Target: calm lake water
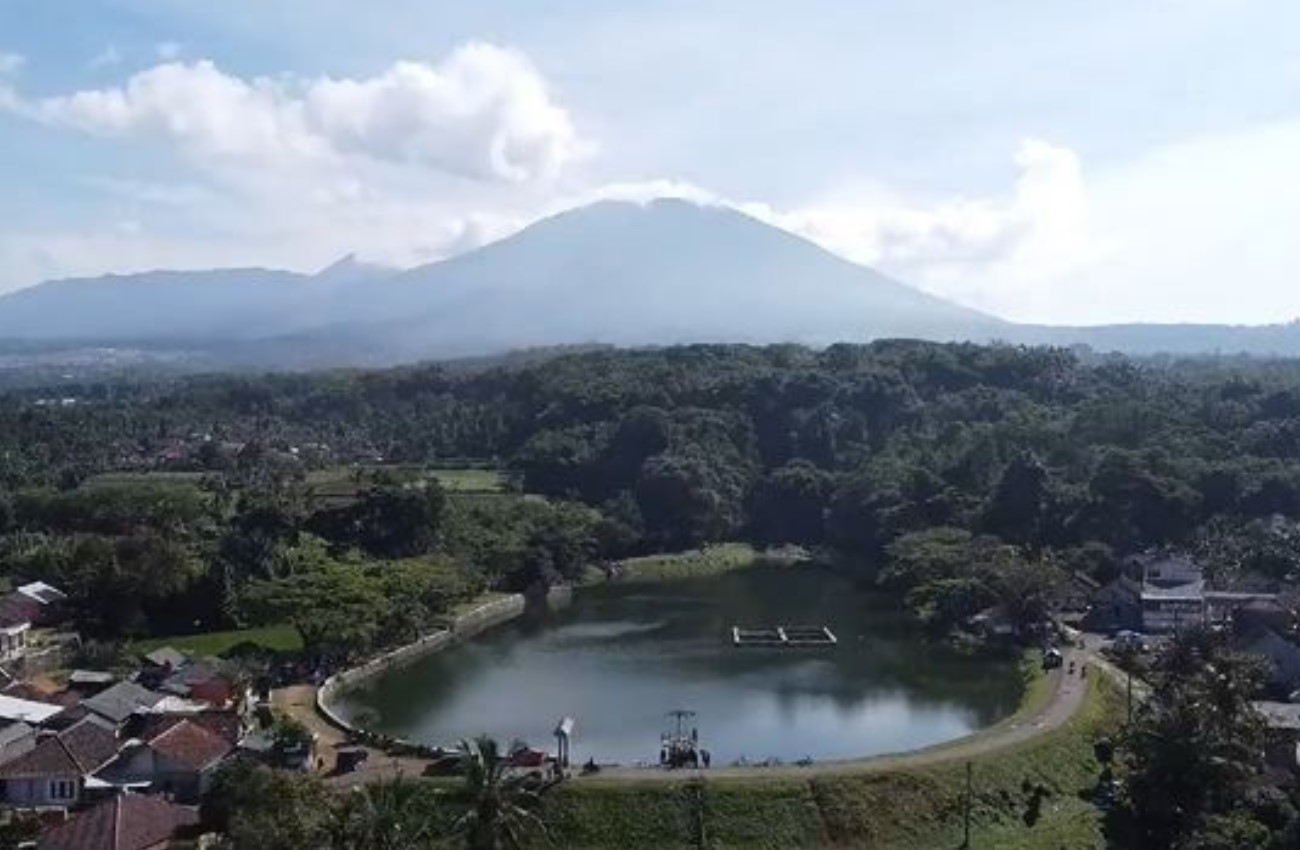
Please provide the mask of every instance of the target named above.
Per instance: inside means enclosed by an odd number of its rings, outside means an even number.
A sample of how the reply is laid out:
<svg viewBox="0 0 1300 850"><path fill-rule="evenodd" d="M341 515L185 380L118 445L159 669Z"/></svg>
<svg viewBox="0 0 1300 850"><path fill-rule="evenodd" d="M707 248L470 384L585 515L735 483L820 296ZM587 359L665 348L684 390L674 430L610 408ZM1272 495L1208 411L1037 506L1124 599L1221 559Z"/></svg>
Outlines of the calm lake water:
<svg viewBox="0 0 1300 850"><path fill-rule="evenodd" d="M677 708L695 710L702 745L712 751L716 764L773 757L789 761L808 756L821 760L902 751L946 741L991 724L1014 711L1021 694L1014 663L964 657L944 647L922 642L884 599L858 591L849 581L821 569L764 567L713 577L658 584L613 583L579 591L572 605L558 612L538 612L485 634L465 645L427 658L374 680L367 689L349 694L340 708L372 729L430 743L452 744L459 738L485 733L550 749L552 728L563 715L577 718L572 747L575 764L588 758L625 764L657 760L660 734L671 727L665 713ZM840 639L837 647L814 650L737 648L730 643L732 625L827 624Z"/></svg>

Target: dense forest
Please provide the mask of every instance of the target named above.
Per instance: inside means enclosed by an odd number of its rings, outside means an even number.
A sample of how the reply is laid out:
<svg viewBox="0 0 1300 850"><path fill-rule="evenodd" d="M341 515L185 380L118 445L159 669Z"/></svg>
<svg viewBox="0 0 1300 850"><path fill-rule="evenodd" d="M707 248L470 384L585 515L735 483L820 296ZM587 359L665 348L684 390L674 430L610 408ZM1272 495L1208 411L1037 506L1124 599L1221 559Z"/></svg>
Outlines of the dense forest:
<svg viewBox="0 0 1300 850"><path fill-rule="evenodd" d="M55 393L13 392L0 404L1 559L7 575L66 583L96 630L109 637L295 618L305 641L362 647L415 632L455 601L489 586L513 589L564 578L616 558L730 540L803 545L861 565L931 621L945 627L999 600L1031 619L1054 583L1073 570L1106 580L1122 557L1157 546L1193 549L1221 574L1248 571L1283 578L1300 548L1300 364L1240 361L1140 365L1125 361L1085 362L1067 350L884 341L827 348L716 346L583 353L466 374L431 366L372 372L190 378L162 383L63 386ZM454 499L436 484L383 471L460 463L467 459L509 470L518 493ZM192 485L116 483L101 474L121 469L190 471ZM340 501L314 491L312 471L354 467L355 494Z"/></svg>

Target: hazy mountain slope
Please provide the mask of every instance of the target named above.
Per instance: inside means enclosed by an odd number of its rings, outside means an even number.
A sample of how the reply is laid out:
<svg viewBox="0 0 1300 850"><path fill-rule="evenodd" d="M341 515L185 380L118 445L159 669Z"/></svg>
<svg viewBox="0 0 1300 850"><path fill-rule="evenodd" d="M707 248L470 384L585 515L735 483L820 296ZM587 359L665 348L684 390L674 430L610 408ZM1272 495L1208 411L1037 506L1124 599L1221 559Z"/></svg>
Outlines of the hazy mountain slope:
<svg viewBox="0 0 1300 850"><path fill-rule="evenodd" d="M132 275L53 281L0 297L0 337L31 339L78 339L102 341L247 337L269 332L283 332L283 320L299 297L306 276L257 268L186 272L161 271Z"/></svg>
<svg viewBox="0 0 1300 850"><path fill-rule="evenodd" d="M195 271L162 271L48 282L0 297L0 339L157 343L244 340L280 335L335 320L331 298L341 290L393 272L356 262L350 255L314 276L257 268Z"/></svg>
<svg viewBox="0 0 1300 850"><path fill-rule="evenodd" d="M383 331L410 353L487 351L513 347L570 343L661 344L688 341L795 341L819 343L887 336L925 336L935 338L989 337L1005 324L998 319L938 299L836 256L807 241L731 210L666 200L644 205L608 202L567 212L537 223L510 238L462 256L369 284L359 291L348 314L375 323L399 319Z"/></svg>
<svg viewBox="0 0 1300 850"><path fill-rule="evenodd" d="M1076 328L1018 325L931 296L733 210L663 199L646 205L604 202L545 219L508 238L449 260L401 272L365 265L349 256L315 275L256 269L153 273L51 282L0 297L0 346L14 362L57 360L60 346L81 362L96 345L193 363L199 368L219 366L308 368L320 365L379 365L421 359L487 355L535 347L596 344L659 345L696 341L832 343L890 336L1063 345L1134 353L1300 355L1300 326L1125 325Z"/></svg>

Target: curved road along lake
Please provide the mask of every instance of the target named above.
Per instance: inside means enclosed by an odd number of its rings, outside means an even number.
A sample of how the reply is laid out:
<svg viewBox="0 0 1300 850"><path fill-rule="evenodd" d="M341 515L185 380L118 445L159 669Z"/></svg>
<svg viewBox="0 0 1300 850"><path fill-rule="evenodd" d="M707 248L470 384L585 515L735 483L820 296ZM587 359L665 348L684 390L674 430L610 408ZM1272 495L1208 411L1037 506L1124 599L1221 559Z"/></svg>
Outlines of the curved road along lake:
<svg viewBox="0 0 1300 850"><path fill-rule="evenodd" d="M519 738L541 748L553 749L552 728L563 715L577 719L571 748L575 765L588 759L626 764L658 761L660 734L671 727L665 713L677 708L696 711L701 744L712 751L715 765L774 757L782 760L847 758L914 749L954 739L991 724L1014 711L1021 694L1015 663L968 657L920 639L885 599L861 592L848 580L818 568L761 567L712 577L662 583L613 583L581 590L565 610L531 614L463 645L392 671L341 698L343 713L375 730L432 743L452 744L459 738L486 733L505 741ZM828 625L840 640L838 646L822 649L735 648L731 642L731 626Z"/></svg>

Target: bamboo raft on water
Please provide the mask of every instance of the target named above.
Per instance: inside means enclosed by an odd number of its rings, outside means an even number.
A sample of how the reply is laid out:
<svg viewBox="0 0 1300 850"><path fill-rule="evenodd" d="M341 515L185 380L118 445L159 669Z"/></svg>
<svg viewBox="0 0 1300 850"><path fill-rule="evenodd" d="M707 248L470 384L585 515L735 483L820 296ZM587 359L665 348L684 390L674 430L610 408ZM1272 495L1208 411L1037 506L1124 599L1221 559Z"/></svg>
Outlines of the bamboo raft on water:
<svg viewBox="0 0 1300 850"><path fill-rule="evenodd" d="M835 646L838 641L833 632L827 626L784 626L752 628L732 626L732 642L735 647L768 647L813 648Z"/></svg>

